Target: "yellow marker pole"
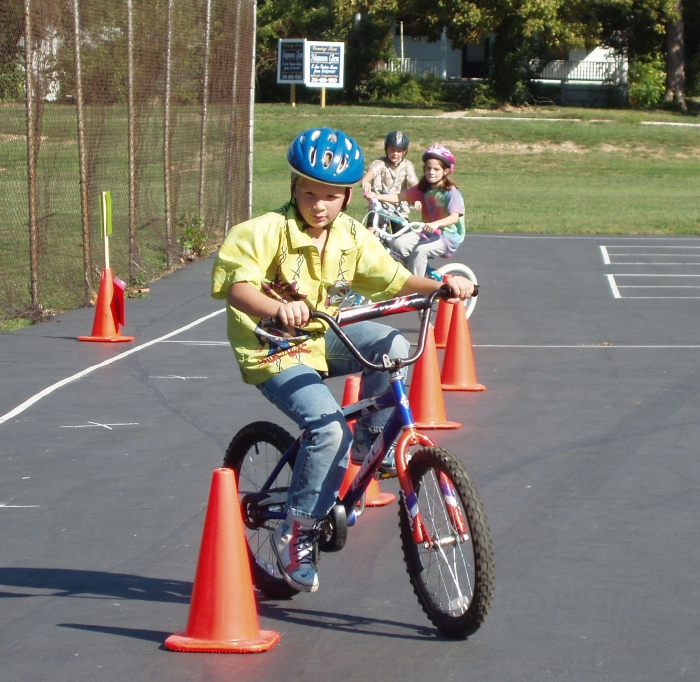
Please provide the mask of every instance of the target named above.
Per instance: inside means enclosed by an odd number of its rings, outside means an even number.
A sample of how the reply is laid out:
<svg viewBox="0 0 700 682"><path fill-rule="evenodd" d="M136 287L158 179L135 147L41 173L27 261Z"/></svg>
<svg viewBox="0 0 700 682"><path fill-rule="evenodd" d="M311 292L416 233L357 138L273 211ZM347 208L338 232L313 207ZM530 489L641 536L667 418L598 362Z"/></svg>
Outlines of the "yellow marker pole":
<svg viewBox="0 0 700 682"><path fill-rule="evenodd" d="M101 216L101 223L104 247L105 270L110 268L109 250L109 236L112 232L111 199L111 195L109 191L102 191L101 196L100 210Z"/></svg>
<svg viewBox="0 0 700 682"><path fill-rule="evenodd" d="M321 91L321 108L325 108L326 104L326 88L322 86Z"/></svg>
<svg viewBox="0 0 700 682"><path fill-rule="evenodd" d="M291 86L290 97L290 103L292 107L296 107L296 84L292 82Z"/></svg>

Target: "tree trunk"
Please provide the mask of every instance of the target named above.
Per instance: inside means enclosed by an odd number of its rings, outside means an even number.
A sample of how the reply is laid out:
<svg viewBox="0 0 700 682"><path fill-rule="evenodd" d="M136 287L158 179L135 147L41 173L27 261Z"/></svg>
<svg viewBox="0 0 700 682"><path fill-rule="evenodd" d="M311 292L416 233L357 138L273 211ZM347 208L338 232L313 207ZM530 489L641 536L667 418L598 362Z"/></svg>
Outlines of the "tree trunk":
<svg viewBox="0 0 700 682"><path fill-rule="evenodd" d="M678 20L674 22L669 22L666 27L667 57L667 87L663 102L666 103L675 102L683 111L687 110L685 95L685 74L684 65L685 59L684 36L684 26L682 14L682 5L681 0L677 0L676 8L678 15Z"/></svg>

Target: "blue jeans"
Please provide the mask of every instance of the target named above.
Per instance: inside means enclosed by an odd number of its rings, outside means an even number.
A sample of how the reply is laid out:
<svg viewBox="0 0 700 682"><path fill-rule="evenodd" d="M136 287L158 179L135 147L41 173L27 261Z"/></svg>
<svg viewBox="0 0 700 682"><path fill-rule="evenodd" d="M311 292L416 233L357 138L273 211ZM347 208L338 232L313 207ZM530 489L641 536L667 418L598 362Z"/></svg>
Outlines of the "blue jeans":
<svg viewBox="0 0 700 682"><path fill-rule="evenodd" d="M335 503L347 467L349 449L353 437L338 404L316 370L301 364L278 374L257 386L263 395L296 423L303 435L290 483L287 504L287 512L302 518L323 518ZM409 344L398 331L388 326L372 322L359 322L343 329L364 356L374 363L380 363L384 353L393 358L408 356ZM370 397L386 390L390 384L388 372L366 371L331 330L326 333L326 357L330 376L340 376L363 371L360 398ZM391 410L383 410L362 418L356 425L356 438L361 439L380 432L391 414Z"/></svg>

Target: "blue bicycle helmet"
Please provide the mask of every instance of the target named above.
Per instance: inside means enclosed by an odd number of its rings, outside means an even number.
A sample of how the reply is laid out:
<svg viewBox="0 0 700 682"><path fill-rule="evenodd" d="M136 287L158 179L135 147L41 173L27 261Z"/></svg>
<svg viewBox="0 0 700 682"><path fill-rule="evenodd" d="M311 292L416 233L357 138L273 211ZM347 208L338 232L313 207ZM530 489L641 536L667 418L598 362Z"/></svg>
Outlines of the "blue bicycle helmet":
<svg viewBox="0 0 700 682"><path fill-rule="evenodd" d="M314 128L300 133L290 145L287 154L288 165L293 172L310 179L337 186L350 187L359 181L364 173L364 156L361 148L354 140L341 131L328 128Z"/></svg>

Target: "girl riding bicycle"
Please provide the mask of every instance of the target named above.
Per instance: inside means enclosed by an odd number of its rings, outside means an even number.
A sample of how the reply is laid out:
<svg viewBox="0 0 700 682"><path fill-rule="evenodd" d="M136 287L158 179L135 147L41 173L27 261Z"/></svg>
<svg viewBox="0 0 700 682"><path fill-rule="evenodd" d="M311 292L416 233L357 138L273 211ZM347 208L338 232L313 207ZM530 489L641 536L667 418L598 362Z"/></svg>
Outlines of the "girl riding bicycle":
<svg viewBox="0 0 700 682"><path fill-rule="evenodd" d="M414 275L424 277L429 257L438 256L448 258L455 252L464 239L465 233L464 216L465 210L463 197L449 175L454 172L455 160L449 149L439 144L434 144L426 149L422 157L424 165L423 176L417 185L397 193L379 195L372 192L367 193L368 197L392 203L399 203L400 201L421 202L422 218L425 224L421 232L412 232L402 235L392 242L391 247L401 255Z"/></svg>
<svg viewBox="0 0 700 682"><path fill-rule="evenodd" d="M311 309L333 315L350 287L376 301L413 293L430 294L442 285L438 282L412 275L386 252L381 244L362 226L344 213L354 186L363 176L364 160L360 146L341 131L318 127L299 134L288 149L287 158L291 171L291 201L278 210L232 227L220 249L213 270L212 296L227 299L228 336L245 382L255 385L263 395L293 420L303 432L288 492L285 519L271 535L271 544L285 581L297 590L314 591L318 588L314 531L317 522L328 514L334 504L347 467L349 451L353 437L336 400L322 380L321 373L333 376L360 372L363 368L323 321L309 321ZM348 329L348 335L368 359L381 365L383 356L405 357L410 349L406 340L393 328L373 322L359 322ZM358 459L364 459L365 449L382 429L389 415L378 411L357 422L353 447ZM360 397L374 396L388 388L387 372L364 371ZM455 276L448 281L452 304L470 297L474 290L471 281ZM261 318L277 317L285 339L261 326Z"/></svg>

